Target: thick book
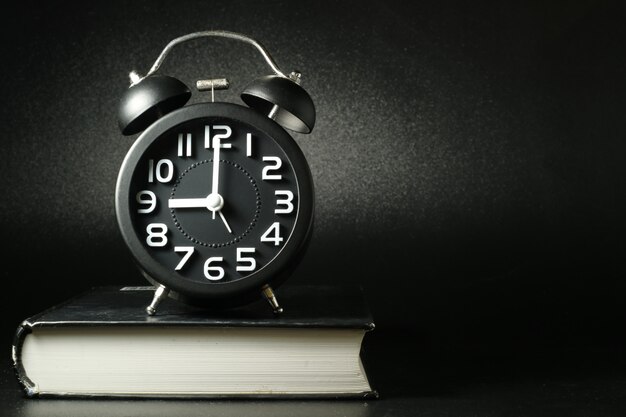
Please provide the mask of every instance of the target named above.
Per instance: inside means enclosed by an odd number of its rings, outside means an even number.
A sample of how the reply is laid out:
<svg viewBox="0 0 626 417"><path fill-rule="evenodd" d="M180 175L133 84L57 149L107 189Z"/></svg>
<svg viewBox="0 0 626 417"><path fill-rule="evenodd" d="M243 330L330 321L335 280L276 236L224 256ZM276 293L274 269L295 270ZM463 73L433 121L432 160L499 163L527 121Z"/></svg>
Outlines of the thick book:
<svg viewBox="0 0 626 417"><path fill-rule="evenodd" d="M156 316L146 316L145 307L151 301L154 287L97 287L29 318L19 325L15 335L12 356L16 376L27 396L189 397L312 398L378 398L378 393L369 383L362 358L364 336L375 327L361 287L307 286L284 286L279 293L283 313L277 316L264 300L239 308L212 313L171 300L163 301Z"/></svg>

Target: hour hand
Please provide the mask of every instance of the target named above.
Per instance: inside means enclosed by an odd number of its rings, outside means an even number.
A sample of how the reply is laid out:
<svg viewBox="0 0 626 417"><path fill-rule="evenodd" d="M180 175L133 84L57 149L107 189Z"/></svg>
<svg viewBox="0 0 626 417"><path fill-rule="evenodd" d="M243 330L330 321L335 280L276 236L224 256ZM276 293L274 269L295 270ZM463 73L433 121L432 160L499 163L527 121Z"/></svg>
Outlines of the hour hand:
<svg viewBox="0 0 626 417"><path fill-rule="evenodd" d="M168 208L205 208L213 213L213 218L215 218L215 213L218 213L227 229L229 233L233 233L221 210L224 205L224 199L218 194L210 194L204 198L184 198L168 199Z"/></svg>
<svg viewBox="0 0 626 417"><path fill-rule="evenodd" d="M203 198L184 198L168 199L168 208L207 208L209 205L208 198L207 197Z"/></svg>

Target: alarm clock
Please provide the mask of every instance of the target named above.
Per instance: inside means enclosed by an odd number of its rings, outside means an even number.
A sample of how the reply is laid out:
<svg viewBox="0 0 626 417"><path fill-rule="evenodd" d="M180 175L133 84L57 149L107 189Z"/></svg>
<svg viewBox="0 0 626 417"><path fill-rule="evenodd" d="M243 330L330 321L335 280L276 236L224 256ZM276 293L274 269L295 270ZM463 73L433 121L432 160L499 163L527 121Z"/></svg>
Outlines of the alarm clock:
<svg viewBox="0 0 626 417"><path fill-rule="evenodd" d="M131 71L131 84L120 100L118 122L123 135L140 134L130 148L121 165L115 191L116 216L123 239L143 276L156 287L151 303L146 308L148 314L155 314L158 304L168 296L182 302L207 308L228 308L251 302L261 297L266 298L275 313L283 312L274 290L287 279L304 254L312 233L314 213L314 187L310 168L301 149L286 129L301 133L310 133L315 123L315 108L311 97L300 85L301 75L297 72L283 73L260 42L241 34L223 31L203 31L189 34L170 41L145 77ZM196 84L197 92L210 92L210 101L186 105L192 94L188 86L174 77L156 73L170 50L182 42L205 37L220 37L239 41L255 46L274 73L256 79L244 88L241 94L242 104L215 101L215 91L231 87L227 78L199 80Z"/></svg>

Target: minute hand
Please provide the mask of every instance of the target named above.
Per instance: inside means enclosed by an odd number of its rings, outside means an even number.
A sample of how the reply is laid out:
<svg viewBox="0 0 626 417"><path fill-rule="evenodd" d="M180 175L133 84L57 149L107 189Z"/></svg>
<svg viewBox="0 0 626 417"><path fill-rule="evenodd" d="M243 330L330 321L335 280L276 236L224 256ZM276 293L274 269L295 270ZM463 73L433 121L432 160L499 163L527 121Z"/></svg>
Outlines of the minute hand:
<svg viewBox="0 0 626 417"><path fill-rule="evenodd" d="M221 147L219 138L213 138L213 158L212 181L212 187L211 194L215 196L219 194L218 188L219 186L219 167L220 149ZM212 215L215 220L215 211L213 211Z"/></svg>
<svg viewBox="0 0 626 417"><path fill-rule="evenodd" d="M213 142L213 150L214 148L213 157L212 187L211 194L219 194L218 188L219 182L219 169L220 147L221 149L220 143L220 139L214 137Z"/></svg>

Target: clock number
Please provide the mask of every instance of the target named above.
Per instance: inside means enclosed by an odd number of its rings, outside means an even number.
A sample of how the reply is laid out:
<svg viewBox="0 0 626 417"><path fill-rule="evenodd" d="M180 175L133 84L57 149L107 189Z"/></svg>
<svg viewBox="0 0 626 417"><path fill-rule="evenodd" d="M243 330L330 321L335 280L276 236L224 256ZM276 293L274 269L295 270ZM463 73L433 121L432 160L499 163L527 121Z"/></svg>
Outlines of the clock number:
<svg viewBox="0 0 626 417"><path fill-rule="evenodd" d="M280 225L278 222L274 222L265 232L260 239L261 242L269 242L274 243L275 246L279 246L280 242L284 240L280 235Z"/></svg>
<svg viewBox="0 0 626 417"><path fill-rule="evenodd" d="M243 254L250 253L255 254L255 248L241 248L237 248L237 263L242 263L244 262L249 264L247 265L239 265L236 267L236 271L242 271L240 272L250 271L254 271L256 268L256 261L254 257L248 256L243 256Z"/></svg>
<svg viewBox="0 0 626 417"><path fill-rule="evenodd" d="M141 205L146 205L149 207L143 208L138 208L137 212L142 214L147 213L151 213L156 207L157 202L154 192L147 190L142 190L137 193L136 198L137 203Z"/></svg>
<svg viewBox="0 0 626 417"><path fill-rule="evenodd" d="M225 276L225 272L223 267L219 266L211 265L212 263L217 262L222 262L224 257L210 257L205 261L204 266L204 274L207 279L214 281L221 280Z"/></svg>
<svg viewBox="0 0 626 417"><path fill-rule="evenodd" d="M152 223L147 226L146 230L148 234L146 241L147 245L151 247L162 247L166 245L168 241L167 235L168 229L166 225L162 223Z"/></svg>
<svg viewBox="0 0 626 417"><path fill-rule="evenodd" d="M273 156L264 156L262 160L273 163L263 168L262 175L262 180L282 180L282 174L269 174L270 171L275 171L279 169L282 165L282 161L279 157Z"/></svg>
<svg viewBox="0 0 626 417"><path fill-rule="evenodd" d="M189 133L186 134L186 138L182 132L178 136L178 157L192 157L192 135Z"/></svg>
<svg viewBox="0 0 626 417"><path fill-rule="evenodd" d="M167 183L173 178L174 170L173 164L171 160L166 159L162 159L157 162L155 168L154 159L150 159L148 165L149 165L148 182L153 183L156 176L156 180L162 183Z"/></svg>
<svg viewBox="0 0 626 417"><path fill-rule="evenodd" d="M182 252L186 252L183 256L182 258L175 268L176 271L181 270L194 252L194 247L192 246L175 246L174 251L177 253Z"/></svg>
<svg viewBox="0 0 626 417"><path fill-rule="evenodd" d="M230 127L226 125L215 125L211 126L207 125L205 127L205 148L208 149L212 148L211 144L211 140L215 141L216 139L219 140L220 146L222 148L232 148L232 143L223 143L222 140L231 137L232 131ZM215 133L216 130L225 132L223 133ZM211 128L213 131L213 136L211 136Z"/></svg>
<svg viewBox="0 0 626 417"><path fill-rule="evenodd" d="M277 206L284 205L284 208L276 208L274 211L275 214L288 214L293 212L294 206L292 202L294 197L293 192L289 190L276 190L275 193L276 196L283 196L287 197L283 199L277 198L276 203Z"/></svg>
<svg viewBox="0 0 626 417"><path fill-rule="evenodd" d="M251 157L252 155L252 135L251 133L247 133L246 138L246 155L247 157Z"/></svg>

